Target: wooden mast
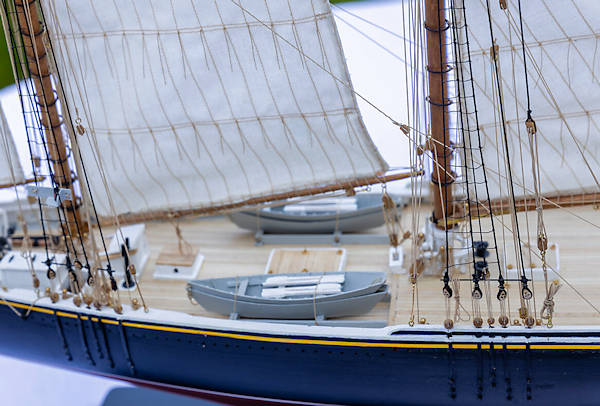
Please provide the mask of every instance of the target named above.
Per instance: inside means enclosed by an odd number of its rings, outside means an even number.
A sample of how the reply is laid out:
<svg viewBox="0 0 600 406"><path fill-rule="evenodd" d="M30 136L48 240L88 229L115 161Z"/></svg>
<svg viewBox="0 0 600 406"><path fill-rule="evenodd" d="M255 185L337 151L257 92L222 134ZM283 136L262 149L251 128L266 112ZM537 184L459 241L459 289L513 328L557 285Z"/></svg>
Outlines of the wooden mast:
<svg viewBox="0 0 600 406"><path fill-rule="evenodd" d="M429 97L431 134L433 140L430 144L434 162L432 177L433 189L433 220L439 228L445 228L444 219L453 214L452 195L452 183L454 179L451 168L452 152L451 143L449 138L448 89L448 76L449 66L447 62L446 42L447 38L446 31L448 27L446 17L445 0L425 0L425 24L427 44L427 66L429 81Z"/></svg>
<svg viewBox="0 0 600 406"><path fill-rule="evenodd" d="M45 28L42 26L38 9L38 2L34 0L14 0L19 28L22 38L24 51L30 76L34 83L37 102L41 113L41 119L49 155L49 159L52 165L56 185L60 188L70 189L74 200L62 202L66 214L66 220L71 233L74 238L79 236L78 223L82 232L84 231L73 185L72 173L68 160L68 153L62 128L63 123L58 111L57 104L58 100L52 84L50 65L48 59L48 55L44 43L47 38Z"/></svg>

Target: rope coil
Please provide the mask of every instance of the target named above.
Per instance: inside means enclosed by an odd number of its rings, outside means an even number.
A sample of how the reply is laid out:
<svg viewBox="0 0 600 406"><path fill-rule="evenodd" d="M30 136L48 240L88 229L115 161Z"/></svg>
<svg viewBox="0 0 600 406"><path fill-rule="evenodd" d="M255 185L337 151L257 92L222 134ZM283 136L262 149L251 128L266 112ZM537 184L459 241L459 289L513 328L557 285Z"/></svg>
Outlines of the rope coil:
<svg viewBox="0 0 600 406"><path fill-rule="evenodd" d="M557 293L562 285L560 284L558 280L555 280L549 287L546 297L543 303L543 307L541 311L540 315L543 320L547 320L547 327L550 328L553 326L552 321L554 310L555 305L554 298Z"/></svg>

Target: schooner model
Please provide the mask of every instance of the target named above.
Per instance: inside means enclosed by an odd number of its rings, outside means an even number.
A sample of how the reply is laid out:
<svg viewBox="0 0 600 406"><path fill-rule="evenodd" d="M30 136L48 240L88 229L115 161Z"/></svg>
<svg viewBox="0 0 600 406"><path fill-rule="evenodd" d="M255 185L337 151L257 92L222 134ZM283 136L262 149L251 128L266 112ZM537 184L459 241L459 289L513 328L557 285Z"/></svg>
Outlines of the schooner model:
<svg viewBox="0 0 600 406"><path fill-rule="evenodd" d="M2 0L2 21L22 106L32 174L22 168L6 123L2 120L0 185L16 190L17 203L34 202L38 208L42 242L38 248L23 216L19 214L20 245L0 247L0 352L7 355L222 400L232 396L250 402L306 402L356 404L592 403L600 394L600 335L598 301L598 201L600 190L598 118L600 8L595 2L532 0L408 0L399 19L408 90L397 99L407 107L407 117L394 117L352 87L330 3L325 0L131 0L118 2L82 0ZM299 246L275 254L253 244L253 237L217 215L275 204L300 202L307 197L348 195L381 183L385 226L393 253L404 252L404 272L396 267L372 285L378 300L364 314L330 319L319 318L319 304L335 301L336 294L360 298L346 283L386 270L394 258L389 246L369 245L327 250ZM357 101L389 118L390 133L411 140L410 170L391 171L368 135ZM411 177L412 200L400 223L385 183ZM262 305L301 303L303 323L269 319ZM221 309L232 304L231 318L214 313L195 302L193 288L210 290ZM259 310L260 319L245 318L235 311L238 305ZM334 315L348 315L346 308L335 308ZM431 205L421 198L430 193Z"/></svg>

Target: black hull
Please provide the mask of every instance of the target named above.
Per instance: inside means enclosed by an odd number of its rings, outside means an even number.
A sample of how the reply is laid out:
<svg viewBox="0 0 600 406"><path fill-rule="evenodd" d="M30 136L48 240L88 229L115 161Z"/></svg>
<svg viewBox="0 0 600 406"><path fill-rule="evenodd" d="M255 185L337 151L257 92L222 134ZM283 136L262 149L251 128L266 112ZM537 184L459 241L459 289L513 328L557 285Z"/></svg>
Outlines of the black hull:
<svg viewBox="0 0 600 406"><path fill-rule="evenodd" d="M217 391L262 397L328 403L372 405L396 404L463 405L504 404L509 400L516 404L597 404L600 394L600 341L598 333L562 333L550 330L535 330L504 334L510 336L501 344L497 341L504 331L497 329L495 338L485 331L475 344L471 334L454 333L451 344L442 341L447 335L442 331L420 331L413 329L394 333L391 339L380 340L348 339L292 335L283 336L218 330L205 330L127 320L118 321L107 311L101 318L38 306L24 319L18 317L6 304L0 305L0 351L6 355L66 368L83 370L92 373L196 389ZM28 306L22 305L16 309L23 313ZM579 336L580 342L573 342L573 336ZM494 338L497 344L488 345Z"/></svg>

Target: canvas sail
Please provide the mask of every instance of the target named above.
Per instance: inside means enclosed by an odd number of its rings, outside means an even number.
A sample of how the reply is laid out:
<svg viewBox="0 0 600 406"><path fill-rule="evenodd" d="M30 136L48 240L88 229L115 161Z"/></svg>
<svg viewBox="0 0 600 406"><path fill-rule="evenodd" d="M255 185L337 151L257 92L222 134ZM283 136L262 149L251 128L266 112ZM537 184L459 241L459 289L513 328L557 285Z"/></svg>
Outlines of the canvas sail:
<svg viewBox="0 0 600 406"><path fill-rule="evenodd" d="M77 138L100 216L144 214L149 218L162 211L174 212L202 207L217 207L260 197L381 174L388 168L367 134L359 113L328 0L310 0L299 2L252 0L156 0L104 2L100 8L95 1L46 0L41 2L71 118L80 121L87 133ZM110 191L113 204L109 201L106 190Z"/></svg>
<svg viewBox="0 0 600 406"><path fill-rule="evenodd" d="M532 116L537 125L538 149L542 196L571 196L579 194L600 192L600 136L600 46L597 35L600 30L600 2L574 2L568 6L545 0L521 1ZM490 1L494 34L496 38L510 159L516 197L532 196L534 192L530 148L525 123L527 116L527 101L519 23L518 1L510 0L506 11L500 9L498 2ZM481 145L476 138L477 127L472 112L469 124L473 147L482 146L490 197L494 199L509 197L507 178L508 171L502 138L502 128L494 74L491 62L491 41L486 2L475 0L467 2L466 14L471 54L472 77L476 97ZM464 79L468 82L466 39L463 35L461 49ZM464 111L474 112L471 99L465 97L462 101ZM484 199L484 188L478 187L477 198ZM472 156L475 161L482 161L477 153ZM478 173L478 181L483 182L483 174Z"/></svg>
<svg viewBox="0 0 600 406"><path fill-rule="evenodd" d="M15 184L21 184L25 182L25 177L23 169L21 165L13 137L7 122L4 112L0 106L0 186L5 187L9 187Z"/></svg>

